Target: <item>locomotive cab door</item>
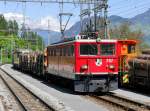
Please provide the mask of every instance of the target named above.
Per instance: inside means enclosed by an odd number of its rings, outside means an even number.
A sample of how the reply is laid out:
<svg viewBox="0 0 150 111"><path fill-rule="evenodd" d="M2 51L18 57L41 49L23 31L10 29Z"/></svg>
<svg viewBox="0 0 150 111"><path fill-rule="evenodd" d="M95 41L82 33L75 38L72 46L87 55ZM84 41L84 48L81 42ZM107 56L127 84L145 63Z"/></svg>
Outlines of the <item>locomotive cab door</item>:
<svg viewBox="0 0 150 111"><path fill-rule="evenodd" d="M136 42L134 42L127 40L129 41L127 41L124 43L122 43L121 48L121 53L119 59L119 85L120 87L128 85L130 81L129 80L130 76L129 72L130 74L129 69L128 60L136 56L137 55L136 48Z"/></svg>

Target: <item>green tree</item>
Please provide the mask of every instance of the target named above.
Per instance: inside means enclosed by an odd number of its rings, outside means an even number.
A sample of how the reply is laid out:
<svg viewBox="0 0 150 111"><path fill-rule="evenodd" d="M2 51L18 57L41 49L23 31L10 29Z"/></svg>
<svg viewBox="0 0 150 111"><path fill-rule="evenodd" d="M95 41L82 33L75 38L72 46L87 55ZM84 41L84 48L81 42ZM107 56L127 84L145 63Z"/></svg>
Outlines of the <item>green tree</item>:
<svg viewBox="0 0 150 111"><path fill-rule="evenodd" d="M142 49L143 46L147 46L149 45L145 43L143 39L144 35L142 31L140 29L138 30L133 30L130 28L130 24L128 23L124 23L118 26L114 26L114 27L110 29L109 34L110 32L110 37L114 39L122 39L120 40L129 39L133 39L139 41L139 45Z"/></svg>
<svg viewBox="0 0 150 111"><path fill-rule="evenodd" d="M13 20L9 20L7 24L8 24L9 35L10 34L18 35L18 29L19 31L18 22L17 24L16 20L11 21Z"/></svg>
<svg viewBox="0 0 150 111"><path fill-rule="evenodd" d="M130 25L129 23L124 23L118 26L116 26L110 29L110 32L109 30L111 38L122 39L135 39L141 41L143 40L143 36L144 36L143 32L140 30L131 30Z"/></svg>
<svg viewBox="0 0 150 111"><path fill-rule="evenodd" d="M0 15L0 35L8 35L7 26L8 25L6 20L5 19L3 15Z"/></svg>
<svg viewBox="0 0 150 111"><path fill-rule="evenodd" d="M22 48L20 49L28 48L34 50L42 50L43 45L42 38L36 33L28 29L29 30L25 30L25 26L22 27L22 32L20 37L18 33L19 31L19 27L17 21L13 20L11 20L7 21L2 14L1 16L0 14L0 49L2 49L3 60L8 59L11 61L11 56L12 50L15 50L17 48Z"/></svg>
<svg viewBox="0 0 150 111"><path fill-rule="evenodd" d="M13 22L13 24L14 34L17 35L18 35L19 27L17 22L16 21L15 19Z"/></svg>
<svg viewBox="0 0 150 111"><path fill-rule="evenodd" d="M36 32L30 31L30 29L26 30L28 31L24 30L26 31L22 31L21 38L25 40L27 42L26 46L27 44L27 47L33 50L42 50L44 46L43 43L42 37L37 34Z"/></svg>
<svg viewBox="0 0 150 111"><path fill-rule="evenodd" d="M9 34L13 34L13 21L11 20L8 21L8 26Z"/></svg>

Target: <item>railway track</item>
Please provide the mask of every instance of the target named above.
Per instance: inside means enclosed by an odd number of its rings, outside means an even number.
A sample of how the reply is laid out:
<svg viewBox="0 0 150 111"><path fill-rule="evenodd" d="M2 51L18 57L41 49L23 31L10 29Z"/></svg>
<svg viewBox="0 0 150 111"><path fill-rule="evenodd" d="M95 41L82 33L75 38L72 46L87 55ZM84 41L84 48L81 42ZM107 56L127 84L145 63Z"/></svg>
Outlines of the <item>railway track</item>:
<svg viewBox="0 0 150 111"><path fill-rule="evenodd" d="M0 78L3 80L6 85L10 90L16 98L22 107L23 110L26 111L56 111L50 107L39 98L32 93L26 88L18 82L8 74L4 71L1 68L0 71Z"/></svg>
<svg viewBox="0 0 150 111"><path fill-rule="evenodd" d="M118 107L126 111L150 111L150 106L143 103L138 102L131 100L127 98L112 94L112 93L107 94L102 96L92 95L89 96L99 101L103 101L112 105L116 107Z"/></svg>
<svg viewBox="0 0 150 111"><path fill-rule="evenodd" d="M6 84L11 90L22 105L24 108L24 110L31 111L54 111L54 110L50 108L43 102L20 84L15 80L7 74L7 73L0 69L0 75ZM126 111L148 111L150 110L150 106L134 101L126 98L124 98L121 96L116 95L112 93L108 93L108 94L102 96L94 95L88 95L92 98L96 99L98 103L98 101L104 102L105 103L103 104L108 103L108 105L113 105L111 106L116 107L116 109L120 108Z"/></svg>

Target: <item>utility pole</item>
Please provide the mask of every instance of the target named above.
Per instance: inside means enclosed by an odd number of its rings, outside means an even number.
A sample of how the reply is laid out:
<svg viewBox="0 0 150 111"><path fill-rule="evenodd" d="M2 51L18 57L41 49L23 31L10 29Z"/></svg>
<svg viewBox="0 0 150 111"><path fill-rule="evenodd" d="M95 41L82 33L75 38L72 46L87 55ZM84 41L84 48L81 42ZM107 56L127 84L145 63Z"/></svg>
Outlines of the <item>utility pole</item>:
<svg viewBox="0 0 150 111"><path fill-rule="evenodd" d="M2 49L2 45L1 47L1 63L2 65L3 60L2 57L3 59Z"/></svg>
<svg viewBox="0 0 150 111"><path fill-rule="evenodd" d="M83 7L82 9L83 5L82 7L83 4L80 4L80 26L81 30L80 30L82 33L83 29L83 24L82 21L83 23L82 14Z"/></svg>
<svg viewBox="0 0 150 111"><path fill-rule="evenodd" d="M50 45L50 20L48 20L48 45Z"/></svg>
<svg viewBox="0 0 150 111"><path fill-rule="evenodd" d="M104 32L104 37L102 38L106 39L110 38L108 36L108 26L107 15L108 3L107 5L108 0L0 0L0 1L9 2L20 2L24 4L24 26L25 24L25 14L26 4L27 2L40 3L57 3L61 5L62 7L59 8L61 8L59 16L60 16L60 30L63 38L64 36L64 32L72 14L70 13L63 13L63 8L63 4L79 4L81 5L80 10L82 13L82 7L83 3L85 6L85 4L89 6L88 9L90 10L84 10L90 12L91 11L90 6L97 5L96 8L93 9L96 10L94 9L98 10L102 10L100 11L103 12L103 16L105 17L102 17L104 21L103 25L104 29L103 28ZM97 26L96 28L97 22L96 24L97 19L97 15L96 17L97 12L95 11L94 11L94 15L95 19L93 24L95 24L94 28L95 30L96 32L97 30ZM86 23L88 23L87 25L90 30L91 26L91 25L93 21L90 20L92 20L90 16L90 14L88 14L89 16L87 17L91 19ZM68 16L68 19L65 25L63 24L62 19L63 21L63 16ZM80 16L81 20L81 33L83 30L83 26L84 24L82 20L84 19L81 17ZM93 26L92 27L93 29Z"/></svg>
<svg viewBox="0 0 150 111"><path fill-rule="evenodd" d="M104 0L103 3L104 1L104 23L105 21L104 25L105 29L104 28L105 32L105 39L111 39L109 38L108 37L108 22L107 18L108 20L107 16L108 10L107 12L108 7L108 3L107 5L108 0Z"/></svg>
<svg viewBox="0 0 150 111"><path fill-rule="evenodd" d="M97 14L95 9L94 12L94 29L96 33L97 29L97 25L96 27L97 19ZM94 5L94 8L96 8L96 2Z"/></svg>
<svg viewBox="0 0 150 111"><path fill-rule="evenodd" d="M60 29L62 37L63 40L64 37L64 33L68 24L70 19L72 15L72 13L65 13L61 12L63 13L59 13L60 19ZM63 23L63 16L68 17L67 21L65 22L67 23Z"/></svg>
<svg viewBox="0 0 150 111"><path fill-rule="evenodd" d="M34 46L36 43L36 50L37 52L39 48L38 47L38 39L37 34L38 36L37 32L34 33L36 37L34 40L31 41L35 41L35 42Z"/></svg>
<svg viewBox="0 0 150 111"><path fill-rule="evenodd" d="M11 36L12 41L11 39L10 43L11 41L11 59L13 55L13 44L14 46L13 39L12 40L13 36Z"/></svg>
<svg viewBox="0 0 150 111"><path fill-rule="evenodd" d="M108 13L107 8L108 10L108 2L107 4L108 0L97 0L96 2L95 0L94 6L94 10L93 8L94 12L94 27L95 31L101 30L103 33L102 35L98 36L98 41L103 38L104 39L110 39L110 37L108 35L108 20L106 19L108 19L107 15Z"/></svg>
<svg viewBox="0 0 150 111"><path fill-rule="evenodd" d="M71 13L64 13L64 9L63 11L64 5L64 0L61 0L60 5L60 11L59 15L60 19L60 29L62 37L60 38L64 39L64 33L69 22L71 17L73 14ZM67 17L67 19L65 18L66 19L66 23L63 22L63 17Z"/></svg>
<svg viewBox="0 0 150 111"><path fill-rule="evenodd" d="M89 3L88 5L88 20L89 24L88 22L89 26L89 32L87 33L91 32L91 8Z"/></svg>
<svg viewBox="0 0 150 111"><path fill-rule="evenodd" d="M86 31L89 32L91 29L91 13L90 4L87 4L85 9L83 4L80 4L80 22L81 20L80 24L81 28L81 33L85 32L85 27L86 27ZM84 19L87 19L86 24L84 20ZM86 26L85 26L85 25L86 25Z"/></svg>

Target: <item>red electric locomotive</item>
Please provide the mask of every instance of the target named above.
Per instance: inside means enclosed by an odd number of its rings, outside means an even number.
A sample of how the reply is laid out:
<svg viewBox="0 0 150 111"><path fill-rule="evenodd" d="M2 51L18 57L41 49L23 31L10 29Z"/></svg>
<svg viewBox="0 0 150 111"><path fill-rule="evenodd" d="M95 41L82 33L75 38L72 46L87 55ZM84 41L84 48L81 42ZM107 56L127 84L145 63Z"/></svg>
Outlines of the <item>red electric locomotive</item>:
<svg viewBox="0 0 150 111"><path fill-rule="evenodd" d="M118 68L119 70L118 59L120 54L120 50L116 50L119 49L117 40L109 40L111 39L98 41L95 39L82 39L82 36L78 36L76 40L69 41L53 44L47 47L47 53L45 57L46 63L45 61L46 68L46 72L63 78L66 78L73 81L74 83L74 90L78 92L97 92L102 91L100 92L105 92L116 89L118 85Z"/></svg>
<svg viewBox="0 0 150 111"><path fill-rule="evenodd" d="M134 50L135 50L136 41L130 40L112 40L110 39L98 40L92 37L88 38L83 35L78 36L73 40L69 40L71 41L66 40L61 42L52 44L46 48L45 52L44 54L40 53L32 52L24 53L19 51L18 53L14 52L13 62L14 66L19 66L18 68L23 71L31 72L31 74L42 75L40 76L48 77L52 77L63 78L60 80L63 80L65 84L66 83L66 79L72 82L74 86L74 91L81 92L107 92L118 88L118 74L120 74L119 77L119 83L123 83L128 79L124 77L129 73L125 70L126 68L128 59L124 59L124 58L128 58L135 55L132 54L136 54ZM44 62L44 67L43 64L43 60Z"/></svg>

